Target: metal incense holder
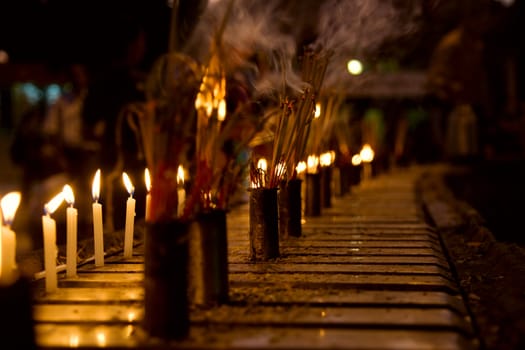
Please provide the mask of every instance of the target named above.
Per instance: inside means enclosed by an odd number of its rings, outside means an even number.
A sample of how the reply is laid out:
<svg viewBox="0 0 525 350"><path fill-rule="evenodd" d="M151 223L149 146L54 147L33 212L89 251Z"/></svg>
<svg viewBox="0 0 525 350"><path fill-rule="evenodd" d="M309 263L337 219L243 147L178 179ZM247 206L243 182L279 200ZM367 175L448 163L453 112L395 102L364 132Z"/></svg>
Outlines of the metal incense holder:
<svg viewBox="0 0 525 350"><path fill-rule="evenodd" d="M309 216L312 217L321 215L321 177L320 173L306 173L306 181L305 204L305 216Z"/></svg>
<svg viewBox="0 0 525 350"><path fill-rule="evenodd" d="M256 188L250 190L249 209L249 219L250 255L249 257L251 261L266 261L273 258L279 257L279 239L278 216L278 188Z"/></svg>
<svg viewBox="0 0 525 350"><path fill-rule="evenodd" d="M189 223L176 220L168 222L154 223L147 224L145 238L145 263L144 328L150 336L169 340L185 338L188 334L190 326L188 294Z"/></svg>
<svg viewBox="0 0 525 350"><path fill-rule="evenodd" d="M339 183L340 189L339 194L341 197L349 193L351 185L351 165L345 165L347 164L339 166L339 172L340 174L339 179Z"/></svg>
<svg viewBox="0 0 525 350"><path fill-rule="evenodd" d="M332 208L332 203L331 199L332 195L332 167L328 166L320 167L321 185L321 202L323 208Z"/></svg>
<svg viewBox="0 0 525 350"><path fill-rule="evenodd" d="M37 349L34 330L32 293L30 280L23 277L19 277L12 283L0 285L0 308L4 325L0 329L0 339L2 339L2 344L14 349Z"/></svg>
<svg viewBox="0 0 525 350"><path fill-rule="evenodd" d="M361 175L362 169L361 171L362 165L355 165L350 168L350 182L351 186L358 186L361 181Z"/></svg>
<svg viewBox="0 0 525 350"><path fill-rule="evenodd" d="M302 234L301 220L302 212L302 200L301 196L302 184L302 179L290 179L292 180L282 182L278 193L279 217L279 232L280 238L285 239L291 236L294 237L300 237Z"/></svg>
<svg viewBox="0 0 525 350"><path fill-rule="evenodd" d="M197 215L195 222L190 232L189 287L189 293L190 305L205 307L211 307L222 304L227 303L229 299L228 260L227 231L226 210L212 210Z"/></svg>

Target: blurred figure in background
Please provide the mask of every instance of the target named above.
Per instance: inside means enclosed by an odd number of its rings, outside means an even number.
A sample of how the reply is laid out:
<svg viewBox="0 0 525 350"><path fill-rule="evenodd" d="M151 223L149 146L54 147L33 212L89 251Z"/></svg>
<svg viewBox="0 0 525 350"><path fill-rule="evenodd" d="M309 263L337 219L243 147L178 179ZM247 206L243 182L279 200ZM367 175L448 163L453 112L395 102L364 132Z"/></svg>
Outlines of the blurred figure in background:
<svg viewBox="0 0 525 350"><path fill-rule="evenodd" d="M488 67L486 63L485 36L491 25L488 9L487 2L483 1L474 3L469 1L464 4L462 20L459 25L446 34L439 42L433 53L428 70L428 89L439 111L433 114L435 118L443 117L444 122L437 120L436 128L444 127L441 135L445 156L449 159L465 159L479 156L480 151L488 151L487 129L492 116L492 108L489 90Z"/></svg>
<svg viewBox="0 0 525 350"><path fill-rule="evenodd" d="M43 125L43 132L48 138L56 140L63 152L66 164L66 171L71 178L78 178L83 175L86 152L96 150L97 145L84 139L84 129L83 106L88 87L88 74L85 66L81 64L72 64L66 70L66 86L61 96L48 108Z"/></svg>

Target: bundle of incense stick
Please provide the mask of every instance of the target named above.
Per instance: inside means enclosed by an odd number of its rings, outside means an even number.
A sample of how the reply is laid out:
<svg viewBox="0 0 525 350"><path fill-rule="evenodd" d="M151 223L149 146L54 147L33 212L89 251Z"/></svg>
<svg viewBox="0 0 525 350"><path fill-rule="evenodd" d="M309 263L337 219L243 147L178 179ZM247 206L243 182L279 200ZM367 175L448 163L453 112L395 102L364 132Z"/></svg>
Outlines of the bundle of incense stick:
<svg viewBox="0 0 525 350"><path fill-rule="evenodd" d="M267 171L267 180L264 185L269 188L277 187L280 182L287 179L291 179L297 176L295 168L299 161L304 160L305 156L306 147L315 110L316 100L319 93L330 57L330 53L322 51L314 52L306 51L302 58L301 71L301 77L307 85L300 93L294 96L287 96L282 99L280 106L280 110L277 116L278 119L274 137L272 153L272 158Z"/></svg>

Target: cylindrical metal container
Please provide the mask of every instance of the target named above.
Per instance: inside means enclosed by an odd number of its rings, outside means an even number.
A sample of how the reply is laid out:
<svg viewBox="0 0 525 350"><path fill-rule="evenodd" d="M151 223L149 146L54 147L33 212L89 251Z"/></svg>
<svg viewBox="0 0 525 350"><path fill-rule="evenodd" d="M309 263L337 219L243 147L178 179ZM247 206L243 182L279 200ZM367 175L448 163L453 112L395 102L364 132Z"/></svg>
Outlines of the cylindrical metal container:
<svg viewBox="0 0 525 350"><path fill-rule="evenodd" d="M188 277L189 223L175 220L170 222L152 223L147 224L145 235L145 271L144 286L145 290L144 301L144 328L150 336L165 339L182 339L188 335L190 327L188 293Z"/></svg>
<svg viewBox="0 0 525 350"><path fill-rule="evenodd" d="M249 232L250 240L250 260L255 261L265 261L274 258L279 257L279 239L278 216L278 207L277 188L256 188L250 190L249 210L250 228Z"/></svg>
<svg viewBox="0 0 525 350"><path fill-rule="evenodd" d="M201 213L197 216L194 227L190 230L189 283L189 292L190 304L202 307L210 307L222 304L227 302L229 297L227 231L226 210L212 210L207 212Z"/></svg>

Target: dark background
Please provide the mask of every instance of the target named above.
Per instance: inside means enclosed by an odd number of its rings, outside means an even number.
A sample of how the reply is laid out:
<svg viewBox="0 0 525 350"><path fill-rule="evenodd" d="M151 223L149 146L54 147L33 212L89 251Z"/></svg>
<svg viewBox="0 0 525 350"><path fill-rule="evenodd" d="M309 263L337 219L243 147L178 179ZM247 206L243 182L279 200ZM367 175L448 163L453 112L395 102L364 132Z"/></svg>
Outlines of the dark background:
<svg viewBox="0 0 525 350"><path fill-rule="evenodd" d="M130 27L139 25L143 27L146 33L147 52L144 62L146 66L156 57L167 50L169 27L171 12L165 1L159 0L131 1L71 0L7 0L0 2L0 48L8 52L10 63L43 63L51 65L59 65L71 62L80 62L92 65L105 64L122 49L122 45L129 39Z"/></svg>

